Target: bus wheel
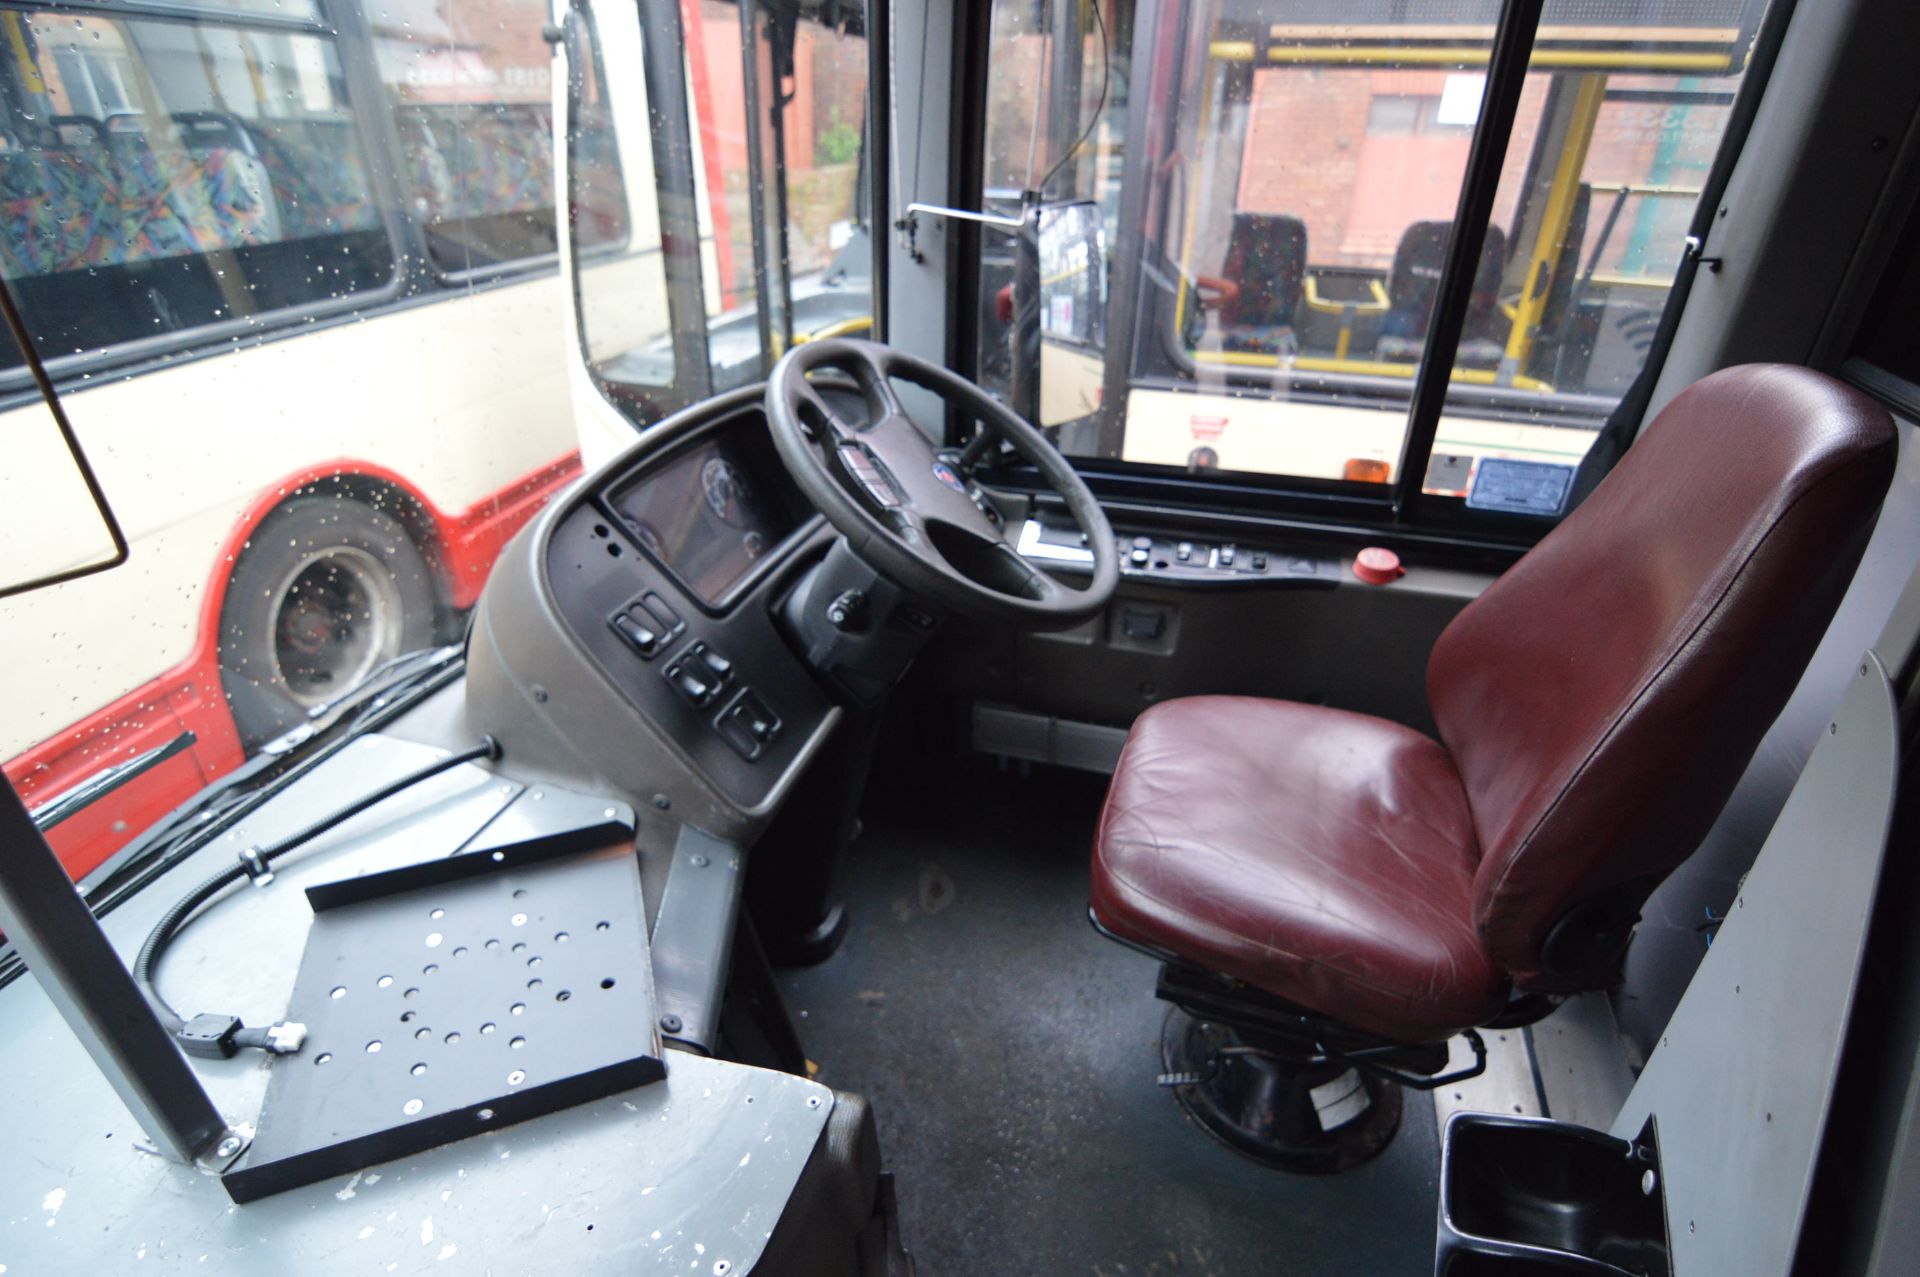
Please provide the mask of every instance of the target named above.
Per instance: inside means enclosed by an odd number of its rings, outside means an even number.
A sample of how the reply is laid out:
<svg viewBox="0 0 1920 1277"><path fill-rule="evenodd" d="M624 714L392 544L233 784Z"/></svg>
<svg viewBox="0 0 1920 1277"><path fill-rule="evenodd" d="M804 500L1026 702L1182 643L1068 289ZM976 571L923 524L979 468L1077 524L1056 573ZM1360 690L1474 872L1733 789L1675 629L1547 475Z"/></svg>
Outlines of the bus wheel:
<svg viewBox="0 0 1920 1277"><path fill-rule="evenodd" d="M432 645L435 637L435 589L427 562L398 520L351 499L310 496L292 501L269 516L251 537L230 578L221 614L219 655L223 686L241 738L249 753L302 721L308 709L351 689L379 665L400 653Z"/></svg>

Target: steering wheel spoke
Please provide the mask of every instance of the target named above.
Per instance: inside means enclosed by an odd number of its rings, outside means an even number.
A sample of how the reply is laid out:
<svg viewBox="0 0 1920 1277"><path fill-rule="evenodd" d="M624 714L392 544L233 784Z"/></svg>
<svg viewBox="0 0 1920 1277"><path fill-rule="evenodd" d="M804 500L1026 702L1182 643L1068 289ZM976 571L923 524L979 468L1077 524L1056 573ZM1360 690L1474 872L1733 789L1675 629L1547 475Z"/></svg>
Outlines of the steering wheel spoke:
<svg viewBox="0 0 1920 1277"><path fill-rule="evenodd" d="M817 387L801 377L796 393L796 413L803 437L830 450L840 444L851 432L838 413Z"/></svg>

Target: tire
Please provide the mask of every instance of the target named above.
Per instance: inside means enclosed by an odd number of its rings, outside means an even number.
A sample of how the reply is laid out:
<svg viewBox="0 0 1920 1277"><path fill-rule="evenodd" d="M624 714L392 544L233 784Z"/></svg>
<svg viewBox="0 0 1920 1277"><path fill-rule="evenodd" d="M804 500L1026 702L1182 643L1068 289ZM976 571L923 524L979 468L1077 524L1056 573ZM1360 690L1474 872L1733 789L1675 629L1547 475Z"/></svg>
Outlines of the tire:
<svg viewBox="0 0 1920 1277"><path fill-rule="evenodd" d="M276 510L254 532L230 576L219 624L219 659L223 688L247 753L304 721L308 708L348 690L380 664L404 652L434 643L436 594L432 570L399 521L349 497L299 497Z"/></svg>

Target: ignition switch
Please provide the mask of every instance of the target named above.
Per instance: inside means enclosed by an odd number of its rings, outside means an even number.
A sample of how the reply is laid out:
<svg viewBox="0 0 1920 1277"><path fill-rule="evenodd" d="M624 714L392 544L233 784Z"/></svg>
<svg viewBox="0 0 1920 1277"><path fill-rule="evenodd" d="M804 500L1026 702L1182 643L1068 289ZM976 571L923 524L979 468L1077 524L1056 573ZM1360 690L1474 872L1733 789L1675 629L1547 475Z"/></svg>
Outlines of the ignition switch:
<svg viewBox="0 0 1920 1277"><path fill-rule="evenodd" d="M866 593L858 589L847 589L831 601L826 610L827 619L839 630L848 631L864 628L867 605Z"/></svg>

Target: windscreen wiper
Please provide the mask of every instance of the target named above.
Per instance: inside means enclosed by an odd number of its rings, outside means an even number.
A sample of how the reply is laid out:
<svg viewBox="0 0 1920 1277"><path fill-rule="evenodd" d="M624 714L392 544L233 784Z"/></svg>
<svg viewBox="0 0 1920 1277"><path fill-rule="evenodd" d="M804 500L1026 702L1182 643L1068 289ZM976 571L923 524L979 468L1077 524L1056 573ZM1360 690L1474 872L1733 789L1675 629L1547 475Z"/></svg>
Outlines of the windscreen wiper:
<svg viewBox="0 0 1920 1277"><path fill-rule="evenodd" d="M101 915L170 866L175 858L237 822L285 784L331 754L340 741L384 722L457 677L464 664L459 644L404 655L381 667L350 692L314 708L308 720L263 746L260 752L168 814L84 878L79 889Z"/></svg>
<svg viewBox="0 0 1920 1277"><path fill-rule="evenodd" d="M163 762L191 748L197 738L192 731L186 730L164 744L146 751L132 758L103 768L46 802L31 809L30 814L37 828L44 833Z"/></svg>
<svg viewBox="0 0 1920 1277"><path fill-rule="evenodd" d="M377 729L458 678L464 670L463 648L457 644L405 655L380 668L351 692L316 708L319 715L272 742L232 772L208 785L88 874L77 887L96 915L102 918L206 842L232 827L293 781L307 774L362 732ZM24 970L17 953L8 945L0 950L0 989Z"/></svg>

